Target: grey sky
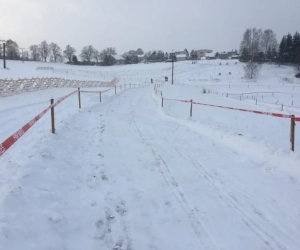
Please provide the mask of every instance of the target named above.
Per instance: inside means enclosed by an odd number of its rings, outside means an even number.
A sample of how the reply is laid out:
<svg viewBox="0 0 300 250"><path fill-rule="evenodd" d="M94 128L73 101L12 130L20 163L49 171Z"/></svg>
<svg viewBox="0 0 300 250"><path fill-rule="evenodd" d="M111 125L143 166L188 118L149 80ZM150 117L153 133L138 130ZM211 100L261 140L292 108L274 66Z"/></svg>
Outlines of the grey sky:
<svg viewBox="0 0 300 250"><path fill-rule="evenodd" d="M37 44L44 40L58 43L63 49L68 44L76 48L78 54L83 46L92 45L99 50L109 46L116 47L119 54L131 49L136 49L140 47L145 51L159 49L166 51L174 49L213 49L214 51L238 49L244 30L249 27L255 27L264 29L269 28L274 29L279 42L283 35L291 31L292 35L296 31L300 32L300 0L0 0L1 6L0 39L12 39L18 42L19 46L26 48L33 44Z"/></svg>

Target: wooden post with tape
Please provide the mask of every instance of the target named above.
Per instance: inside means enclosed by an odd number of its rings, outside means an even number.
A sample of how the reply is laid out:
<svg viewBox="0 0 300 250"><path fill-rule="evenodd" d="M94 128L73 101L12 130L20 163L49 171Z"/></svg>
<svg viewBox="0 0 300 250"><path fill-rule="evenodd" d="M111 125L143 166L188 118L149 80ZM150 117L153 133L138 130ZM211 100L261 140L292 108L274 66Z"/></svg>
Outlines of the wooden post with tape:
<svg viewBox="0 0 300 250"><path fill-rule="evenodd" d="M101 99L102 99L101 96L101 90L100 92L100 104L102 100Z"/></svg>
<svg viewBox="0 0 300 250"><path fill-rule="evenodd" d="M80 91L80 87L78 87L78 96L79 106L79 110L81 107L81 98Z"/></svg>
<svg viewBox="0 0 300 250"><path fill-rule="evenodd" d="M193 100L191 98L190 103L191 101L190 112L190 117L192 117L192 108Z"/></svg>
<svg viewBox="0 0 300 250"><path fill-rule="evenodd" d="M291 115L291 124L290 135L291 149L294 153L295 138L295 116L293 115Z"/></svg>
<svg viewBox="0 0 300 250"><path fill-rule="evenodd" d="M54 107L51 107L51 125L52 133L55 134L55 120L54 111ZM54 102L54 99L51 99L50 102L51 106Z"/></svg>
<svg viewBox="0 0 300 250"><path fill-rule="evenodd" d="M163 98L162 96L162 108L163 106L163 102L164 104Z"/></svg>

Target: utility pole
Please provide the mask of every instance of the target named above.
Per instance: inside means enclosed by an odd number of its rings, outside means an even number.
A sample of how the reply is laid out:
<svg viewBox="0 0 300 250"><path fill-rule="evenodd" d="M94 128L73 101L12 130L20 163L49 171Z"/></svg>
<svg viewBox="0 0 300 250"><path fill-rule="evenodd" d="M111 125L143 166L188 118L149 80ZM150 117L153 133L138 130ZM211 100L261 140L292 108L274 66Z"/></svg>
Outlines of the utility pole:
<svg viewBox="0 0 300 250"><path fill-rule="evenodd" d="M174 59L172 59L172 86L173 84L173 78L174 64Z"/></svg>
<svg viewBox="0 0 300 250"><path fill-rule="evenodd" d="M24 55L23 50L26 48L20 48L22 51L22 63L24 63Z"/></svg>
<svg viewBox="0 0 300 250"><path fill-rule="evenodd" d="M6 41L4 40L0 40L0 42L3 42L3 67L5 70L6 66Z"/></svg>

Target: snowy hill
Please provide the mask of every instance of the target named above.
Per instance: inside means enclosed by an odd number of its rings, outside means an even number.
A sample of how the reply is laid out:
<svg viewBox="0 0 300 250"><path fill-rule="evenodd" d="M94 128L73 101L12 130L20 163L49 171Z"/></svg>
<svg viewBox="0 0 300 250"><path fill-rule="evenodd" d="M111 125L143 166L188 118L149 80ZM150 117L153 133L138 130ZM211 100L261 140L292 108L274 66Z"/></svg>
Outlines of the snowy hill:
<svg viewBox="0 0 300 250"><path fill-rule="evenodd" d="M0 70L0 78L45 77L63 77L73 79L89 79L98 80L118 78L117 95L112 90L105 93L100 104L98 93L81 93L82 108L78 110L78 95L72 95L55 108L56 134L50 132L50 112L44 116L6 152L0 158L0 250L66 249L70 250L93 249L137 250L144 249L226 249L231 250L250 249L300 249L300 188L300 145L299 126L296 126L296 141L294 153L290 151L290 129L291 119L193 104L191 118L189 101L264 112L300 116L300 80L293 77L294 68L272 65L264 65L258 79L251 81L244 79L243 65L233 60L224 61L212 60L193 63L188 61L175 63L174 85L171 85L171 63L161 63L106 67L78 67L56 64L49 66L58 69L71 69L68 74L57 71L37 71L36 67L43 67L43 63L8 62L10 70ZM50 97L56 99L75 90L65 88L33 92L0 98L0 143L48 106ZM163 82L165 76L169 76L169 82ZM155 84L148 84L153 77ZM162 96L165 100L161 108Z"/></svg>

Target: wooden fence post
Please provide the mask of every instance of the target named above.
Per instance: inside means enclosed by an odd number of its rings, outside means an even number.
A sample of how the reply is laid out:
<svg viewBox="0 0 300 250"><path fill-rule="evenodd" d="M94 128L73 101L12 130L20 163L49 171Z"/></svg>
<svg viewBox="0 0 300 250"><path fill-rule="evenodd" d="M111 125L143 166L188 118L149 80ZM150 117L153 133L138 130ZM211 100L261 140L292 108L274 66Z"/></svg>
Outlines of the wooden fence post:
<svg viewBox="0 0 300 250"><path fill-rule="evenodd" d="M162 108L163 106L163 96L162 98Z"/></svg>
<svg viewBox="0 0 300 250"><path fill-rule="evenodd" d="M115 96L116 94L116 84L115 86Z"/></svg>
<svg viewBox="0 0 300 250"><path fill-rule="evenodd" d="M80 91L80 87L78 87L78 96L79 106L79 110L81 107L81 98Z"/></svg>
<svg viewBox="0 0 300 250"><path fill-rule="evenodd" d="M257 104L257 98L256 100L256 106Z"/></svg>
<svg viewBox="0 0 300 250"><path fill-rule="evenodd" d="M161 98L162 96L162 90L161 92Z"/></svg>
<svg viewBox="0 0 300 250"><path fill-rule="evenodd" d="M55 134L55 124L54 111L54 107L51 107L51 123L52 133ZM54 102L54 99L51 99L50 102L51 106Z"/></svg>
<svg viewBox="0 0 300 250"><path fill-rule="evenodd" d="M192 117L192 108L193 100L191 98L190 102L191 100L190 113L190 117Z"/></svg>
<svg viewBox="0 0 300 250"><path fill-rule="evenodd" d="M294 153L295 136L295 119L294 121L295 116L293 115L291 115L291 126L290 137L291 145L291 149Z"/></svg>
<svg viewBox="0 0 300 250"><path fill-rule="evenodd" d="M228 94L227 92L226 98L228 98Z"/></svg>
<svg viewBox="0 0 300 250"><path fill-rule="evenodd" d="M101 102L101 98L102 100L101 95L101 90L100 93L100 104Z"/></svg>
<svg viewBox="0 0 300 250"><path fill-rule="evenodd" d="M280 111L283 111L283 103L282 106L282 110Z"/></svg>

